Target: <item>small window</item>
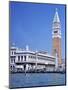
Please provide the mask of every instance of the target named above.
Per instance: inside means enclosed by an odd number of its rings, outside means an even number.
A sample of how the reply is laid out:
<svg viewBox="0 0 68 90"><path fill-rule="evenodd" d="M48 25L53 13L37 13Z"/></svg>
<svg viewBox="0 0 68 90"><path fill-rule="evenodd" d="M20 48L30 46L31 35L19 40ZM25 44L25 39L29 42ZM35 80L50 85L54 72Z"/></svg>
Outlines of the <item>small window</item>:
<svg viewBox="0 0 68 90"><path fill-rule="evenodd" d="M54 31L54 33L57 33L57 31Z"/></svg>
<svg viewBox="0 0 68 90"><path fill-rule="evenodd" d="M10 66L11 71L12 70L12 66Z"/></svg>

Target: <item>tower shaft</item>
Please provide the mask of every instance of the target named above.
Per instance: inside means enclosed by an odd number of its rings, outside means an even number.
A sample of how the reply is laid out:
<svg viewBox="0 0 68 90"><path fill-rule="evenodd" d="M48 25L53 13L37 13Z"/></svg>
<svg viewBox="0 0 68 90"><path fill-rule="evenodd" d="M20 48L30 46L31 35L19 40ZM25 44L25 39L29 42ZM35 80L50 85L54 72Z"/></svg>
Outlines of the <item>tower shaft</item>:
<svg viewBox="0 0 68 90"><path fill-rule="evenodd" d="M53 53L52 51L53 56L55 56L57 52L58 61L58 65L61 65L62 64L61 51L61 38L60 40L57 36L57 38L53 38Z"/></svg>

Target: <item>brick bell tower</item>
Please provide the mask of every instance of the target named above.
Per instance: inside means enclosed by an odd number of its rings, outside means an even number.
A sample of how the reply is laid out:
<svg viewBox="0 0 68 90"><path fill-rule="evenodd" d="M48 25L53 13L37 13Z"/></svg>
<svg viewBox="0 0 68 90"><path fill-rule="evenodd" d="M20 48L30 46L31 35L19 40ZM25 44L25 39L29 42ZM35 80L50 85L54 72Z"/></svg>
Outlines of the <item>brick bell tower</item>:
<svg viewBox="0 0 68 90"><path fill-rule="evenodd" d="M61 66L62 62L61 49L61 26L59 17L57 9L56 10L55 15L53 20L52 33L52 38L53 42L52 49L52 54L54 57L57 53L57 61L58 59L57 63L58 61L58 66Z"/></svg>

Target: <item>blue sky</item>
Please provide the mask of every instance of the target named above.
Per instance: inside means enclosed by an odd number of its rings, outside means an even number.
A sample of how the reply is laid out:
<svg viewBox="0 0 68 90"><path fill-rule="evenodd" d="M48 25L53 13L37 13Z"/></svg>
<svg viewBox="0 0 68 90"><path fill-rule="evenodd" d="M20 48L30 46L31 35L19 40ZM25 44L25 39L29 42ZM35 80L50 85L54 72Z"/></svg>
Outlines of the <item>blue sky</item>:
<svg viewBox="0 0 68 90"><path fill-rule="evenodd" d="M10 2L10 41L11 45L13 43L15 43L16 46L21 48L25 48L26 45L29 45L30 49L35 50L44 50L50 53L51 53L52 47L52 29L53 19L55 14L55 10L57 7L61 23L61 27L62 39L62 56L64 59L65 55L65 5L60 5L54 4L56 5L50 4L44 4L30 3L14 2Z"/></svg>

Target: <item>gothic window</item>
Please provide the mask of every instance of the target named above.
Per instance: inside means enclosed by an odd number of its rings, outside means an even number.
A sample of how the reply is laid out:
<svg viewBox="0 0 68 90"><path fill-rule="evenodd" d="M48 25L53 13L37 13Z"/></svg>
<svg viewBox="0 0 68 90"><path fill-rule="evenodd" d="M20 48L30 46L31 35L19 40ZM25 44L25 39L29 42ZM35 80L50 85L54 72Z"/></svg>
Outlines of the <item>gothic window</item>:
<svg viewBox="0 0 68 90"><path fill-rule="evenodd" d="M15 68L15 66L13 66L13 71Z"/></svg>
<svg viewBox="0 0 68 90"><path fill-rule="evenodd" d="M13 63L13 58L11 58L11 63Z"/></svg>
<svg viewBox="0 0 68 90"><path fill-rule="evenodd" d="M23 60L23 56L21 56L21 60Z"/></svg>
<svg viewBox="0 0 68 90"><path fill-rule="evenodd" d="M13 52L12 50L12 54L13 56Z"/></svg>
<svg viewBox="0 0 68 90"><path fill-rule="evenodd" d="M18 61L20 61L20 56L18 56Z"/></svg>
<svg viewBox="0 0 68 90"><path fill-rule="evenodd" d="M11 57L11 63L15 63L15 57Z"/></svg>
<svg viewBox="0 0 68 90"><path fill-rule="evenodd" d="M26 61L26 56L24 56L24 61Z"/></svg>
<svg viewBox="0 0 68 90"><path fill-rule="evenodd" d="M14 59L14 64L15 62L15 57Z"/></svg>

